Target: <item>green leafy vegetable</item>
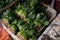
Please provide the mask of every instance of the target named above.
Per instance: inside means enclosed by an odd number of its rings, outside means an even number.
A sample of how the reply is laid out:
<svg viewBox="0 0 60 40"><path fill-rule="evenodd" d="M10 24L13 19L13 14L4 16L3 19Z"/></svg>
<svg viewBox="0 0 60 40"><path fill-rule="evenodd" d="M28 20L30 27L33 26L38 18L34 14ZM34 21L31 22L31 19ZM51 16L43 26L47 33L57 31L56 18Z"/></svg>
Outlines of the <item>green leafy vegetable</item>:
<svg viewBox="0 0 60 40"><path fill-rule="evenodd" d="M16 25L12 24L10 24L11 27L15 34L16 33L18 32L18 29Z"/></svg>
<svg viewBox="0 0 60 40"><path fill-rule="evenodd" d="M27 40L31 39L32 40L37 40L38 37L40 33L40 29L44 26L47 26L49 23L47 19L48 18L46 14L45 16L45 13L46 7L40 4L40 1L39 3L40 0L19 0L19 2L13 7L12 7L9 9L3 12L2 19L3 20L6 22L8 22L11 27L9 27L13 29L12 30L16 33L14 34L18 34L24 38L28 39ZM11 0L6 0L2 1L4 0L0 0L0 5L1 3L0 10L3 6L4 7L9 3L13 1ZM39 31L39 32L38 33L38 31Z"/></svg>
<svg viewBox="0 0 60 40"><path fill-rule="evenodd" d="M16 13L24 18L27 16L27 12L21 9L22 10L20 10L17 12Z"/></svg>

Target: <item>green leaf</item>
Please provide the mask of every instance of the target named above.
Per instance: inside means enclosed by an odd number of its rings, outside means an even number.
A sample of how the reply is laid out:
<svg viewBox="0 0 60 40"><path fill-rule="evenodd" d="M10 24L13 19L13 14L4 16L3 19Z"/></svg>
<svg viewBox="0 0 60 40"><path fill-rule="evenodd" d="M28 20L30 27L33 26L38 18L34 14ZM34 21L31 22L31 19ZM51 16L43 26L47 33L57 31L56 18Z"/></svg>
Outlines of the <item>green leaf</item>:
<svg viewBox="0 0 60 40"><path fill-rule="evenodd" d="M29 18L33 20L34 18L35 20L36 13L35 15L35 11L31 11L28 15Z"/></svg>
<svg viewBox="0 0 60 40"><path fill-rule="evenodd" d="M34 7L37 3L37 0L31 0L30 5L33 9Z"/></svg>
<svg viewBox="0 0 60 40"><path fill-rule="evenodd" d="M30 23L30 19L28 18L26 18L22 19L28 23Z"/></svg>
<svg viewBox="0 0 60 40"><path fill-rule="evenodd" d="M23 31L24 27L23 29L23 26L19 25L21 26L18 27L20 31Z"/></svg>
<svg viewBox="0 0 60 40"><path fill-rule="evenodd" d="M39 21L41 17L39 12L36 17L36 20Z"/></svg>
<svg viewBox="0 0 60 40"><path fill-rule="evenodd" d="M37 40L37 38L33 35L31 39L33 40Z"/></svg>
<svg viewBox="0 0 60 40"><path fill-rule="evenodd" d="M34 30L30 30L28 33L29 36L33 36L34 32Z"/></svg>
<svg viewBox="0 0 60 40"><path fill-rule="evenodd" d="M17 19L16 19L11 23L14 24L16 25L17 23Z"/></svg>
<svg viewBox="0 0 60 40"><path fill-rule="evenodd" d="M25 18L27 16L27 12L23 10L21 10L17 12L17 14Z"/></svg>
<svg viewBox="0 0 60 40"><path fill-rule="evenodd" d="M25 38L29 37L28 36L26 32L23 32L22 36Z"/></svg>
<svg viewBox="0 0 60 40"><path fill-rule="evenodd" d="M43 24L45 25L43 26L46 26L50 23L47 21L46 20Z"/></svg>
<svg viewBox="0 0 60 40"><path fill-rule="evenodd" d="M13 24L11 24L11 28L14 30L15 34L18 30L17 26Z"/></svg>
<svg viewBox="0 0 60 40"><path fill-rule="evenodd" d="M24 31L20 31L17 33L22 35Z"/></svg>
<svg viewBox="0 0 60 40"><path fill-rule="evenodd" d="M20 5L21 7L20 3L19 3L16 10L20 10Z"/></svg>
<svg viewBox="0 0 60 40"><path fill-rule="evenodd" d="M9 22L9 19L7 18L3 18L3 21L8 22Z"/></svg>
<svg viewBox="0 0 60 40"><path fill-rule="evenodd" d="M35 20L34 21L33 23L36 25L34 26L41 26L41 23Z"/></svg>

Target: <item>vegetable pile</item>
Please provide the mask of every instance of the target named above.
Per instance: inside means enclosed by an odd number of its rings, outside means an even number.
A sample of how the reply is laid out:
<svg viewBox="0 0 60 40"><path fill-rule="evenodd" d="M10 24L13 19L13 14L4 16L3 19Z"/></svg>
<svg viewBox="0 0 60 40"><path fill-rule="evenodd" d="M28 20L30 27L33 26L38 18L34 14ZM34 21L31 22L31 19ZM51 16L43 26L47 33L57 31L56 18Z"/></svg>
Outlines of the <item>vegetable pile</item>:
<svg viewBox="0 0 60 40"><path fill-rule="evenodd" d="M43 27L48 25L49 24L48 19L48 18L45 13L46 7L40 4L39 1L40 0L22 0L24 1L20 1L18 4L17 6L16 4L16 6L9 9L4 12L3 11L2 20L4 21L8 23L9 23L11 29L13 29L13 33L18 36L20 36L24 39L23 40L30 40L28 39L37 40L40 33L40 29L43 28ZM21 39L21 40L23 39L19 38Z"/></svg>

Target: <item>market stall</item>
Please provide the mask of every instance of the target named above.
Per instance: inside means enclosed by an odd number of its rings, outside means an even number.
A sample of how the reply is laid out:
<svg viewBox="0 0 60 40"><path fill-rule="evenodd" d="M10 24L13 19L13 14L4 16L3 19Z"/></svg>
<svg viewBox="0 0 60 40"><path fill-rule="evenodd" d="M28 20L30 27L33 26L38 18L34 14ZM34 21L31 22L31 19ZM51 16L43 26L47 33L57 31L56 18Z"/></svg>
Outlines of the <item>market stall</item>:
<svg viewBox="0 0 60 40"><path fill-rule="evenodd" d="M59 31L60 29L58 29L60 24L59 21L60 21L58 17L59 15L60 17L59 11L60 13L59 9L60 7L58 6L59 2L58 4L56 0L1 0L0 3L1 4L0 7L0 23L2 24L0 24L2 27L8 34L11 39L9 40L50 40L48 39L53 40L59 40L59 36L58 38L59 34L60 36ZM58 37L55 37L56 36Z"/></svg>

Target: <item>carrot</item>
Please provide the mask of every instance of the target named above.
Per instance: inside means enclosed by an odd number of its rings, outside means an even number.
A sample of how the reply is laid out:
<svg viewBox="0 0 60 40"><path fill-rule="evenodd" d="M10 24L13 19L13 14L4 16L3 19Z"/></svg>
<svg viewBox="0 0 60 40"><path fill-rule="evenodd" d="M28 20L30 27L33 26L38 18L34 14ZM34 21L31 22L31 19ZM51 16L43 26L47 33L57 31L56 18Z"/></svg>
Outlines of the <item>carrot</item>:
<svg viewBox="0 0 60 40"><path fill-rule="evenodd" d="M7 40L13 40L8 36L4 39Z"/></svg>
<svg viewBox="0 0 60 40"><path fill-rule="evenodd" d="M2 31L3 36L4 35L6 34L7 36L8 34L5 30L4 28Z"/></svg>
<svg viewBox="0 0 60 40"><path fill-rule="evenodd" d="M3 29L1 30L2 36L1 34L0 40L12 40L9 35L6 31L7 30Z"/></svg>
<svg viewBox="0 0 60 40"><path fill-rule="evenodd" d="M5 35L2 35L0 39L1 40L2 40L6 37L6 33Z"/></svg>

